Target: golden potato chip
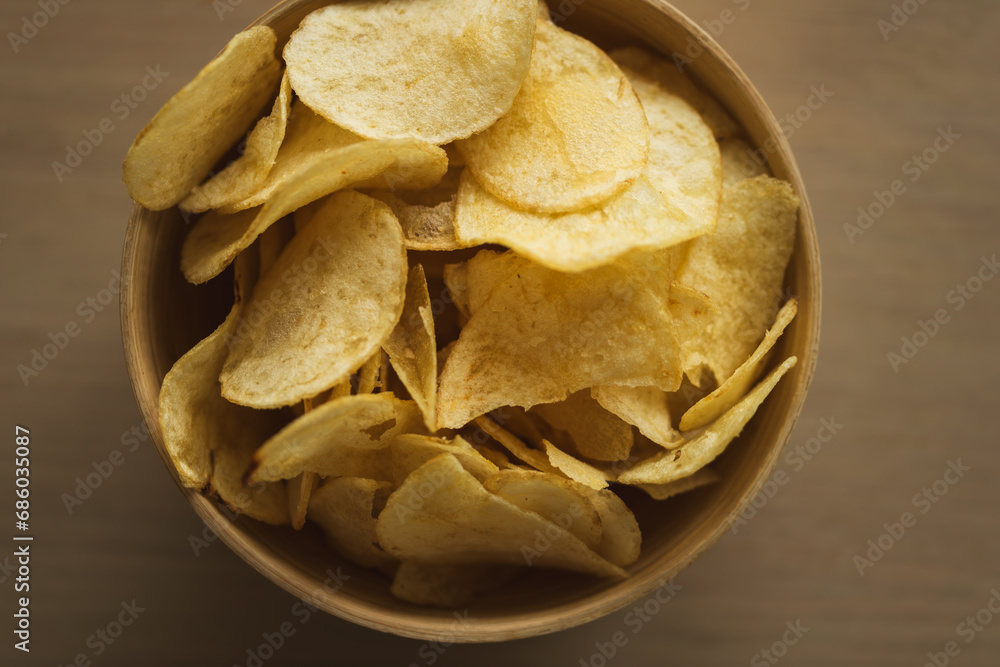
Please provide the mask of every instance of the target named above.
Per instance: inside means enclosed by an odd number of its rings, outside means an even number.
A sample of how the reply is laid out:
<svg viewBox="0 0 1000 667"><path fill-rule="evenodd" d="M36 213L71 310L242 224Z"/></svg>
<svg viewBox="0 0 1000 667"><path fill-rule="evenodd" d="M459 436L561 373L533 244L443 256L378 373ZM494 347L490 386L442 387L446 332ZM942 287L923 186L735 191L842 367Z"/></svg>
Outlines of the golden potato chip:
<svg viewBox="0 0 1000 667"><path fill-rule="evenodd" d="M489 492L449 454L442 454L420 467L392 494L377 521L378 544L400 560L437 564L488 563L560 568L609 577L625 577L624 571L596 554L577 538L557 525L533 512L524 510Z"/></svg>
<svg viewBox="0 0 1000 667"><path fill-rule="evenodd" d="M634 426L645 436L657 444L670 449L677 447L683 442L683 438L672 426L667 400L666 392L656 387L631 387L612 385L603 385L591 388L591 395L604 409L618 417L625 422ZM622 455L619 460L628 458Z"/></svg>
<svg viewBox="0 0 1000 667"><path fill-rule="evenodd" d="M739 137L732 137L719 142L722 166L724 186L730 187L746 179L762 175L771 175L766 163L762 164L755 151L749 144Z"/></svg>
<svg viewBox="0 0 1000 667"><path fill-rule="evenodd" d="M363 476L345 471L340 464L354 450L379 450L390 445L399 434L422 429L422 417L415 403L398 399L390 393L349 396L333 399L296 419L262 445L254 456L255 467L250 478L252 482L291 479L304 472L315 472L325 476Z"/></svg>
<svg viewBox="0 0 1000 667"><path fill-rule="evenodd" d="M422 266L418 265L410 270L406 287L405 305L399 321L383 346L400 380L421 409L428 429L435 430L435 410L437 386L437 356L433 316L426 278Z"/></svg>
<svg viewBox="0 0 1000 667"><path fill-rule="evenodd" d="M237 34L219 55L165 105L139 134L126 155L123 167L123 179L130 195L136 202L152 210L165 210L183 200L201 181L262 112L272 97L281 75L281 67L275 55L276 35L270 27L258 26Z"/></svg>
<svg viewBox="0 0 1000 667"><path fill-rule="evenodd" d="M690 218L690 225L700 230L702 234L711 233L716 221L722 190L722 174L720 149L711 129L695 109L660 78L657 71L647 73L623 65L622 70L628 78L642 103L650 127L650 142L649 159L644 173L664 198Z"/></svg>
<svg viewBox="0 0 1000 667"><path fill-rule="evenodd" d="M699 401L683 414L679 424L682 431L695 430L710 423L734 406L746 393L758 376L774 344L797 313L797 300L791 299L779 312L775 322L753 354L721 385L710 394Z"/></svg>
<svg viewBox="0 0 1000 667"><path fill-rule="evenodd" d="M407 260L400 227L386 205L350 190L330 198L303 231L294 237L277 262L257 286L238 329L220 378L224 396L230 401L259 408L280 407L308 398L347 379L356 368L378 351L400 317L405 297Z"/></svg>
<svg viewBox="0 0 1000 667"><path fill-rule="evenodd" d="M411 250L434 251L445 251L458 249L464 246L456 238L454 225L455 211L455 198L430 206L409 204L391 191L372 191L371 196L387 204L399 220L406 240L406 247Z"/></svg>
<svg viewBox="0 0 1000 667"><path fill-rule="evenodd" d="M676 276L676 281L706 294L720 311L710 316L707 325L681 339L684 371L697 385L701 366L709 368L719 383L724 382L751 354L772 322L781 302L784 274L794 246L798 199L789 183L759 175L725 190L715 235L692 240L685 260Z"/></svg>
<svg viewBox="0 0 1000 667"><path fill-rule="evenodd" d="M580 460L573 456L563 451L547 440L543 440L542 445L545 450L548 461L551 466L570 479L596 490L604 489L608 486L609 478L604 472L593 466Z"/></svg>
<svg viewBox="0 0 1000 667"><path fill-rule="evenodd" d="M672 94L682 98L697 111L712 130L715 138L720 140L740 134L741 128L723 108L717 100L684 74L674 63L637 46L629 46L611 51L609 55L623 70L626 68L645 77L656 81Z"/></svg>
<svg viewBox="0 0 1000 667"><path fill-rule="evenodd" d="M478 273L492 274L494 268L504 276L470 317L445 365L439 382L438 427L459 428L475 417L505 405L525 407L564 400L570 393L601 384L656 386L671 392L679 385L678 351L661 278L668 270L666 256L654 253L633 253L613 264L576 274L559 273L515 256L481 252L469 263L469 297L475 294Z"/></svg>
<svg viewBox="0 0 1000 667"><path fill-rule="evenodd" d="M464 262L456 264L448 264L444 265L443 279L450 298L462 317L467 320L470 315L467 278L467 263Z"/></svg>
<svg viewBox="0 0 1000 667"><path fill-rule="evenodd" d="M451 440L413 433L406 433L398 436L384 453L379 469L384 476L396 486L403 483L407 476L428 461L441 454L449 454L454 456L466 471L478 480L482 481L498 472L498 468L462 437L457 436Z"/></svg>
<svg viewBox="0 0 1000 667"><path fill-rule="evenodd" d="M559 28L547 20L539 19L535 33L535 45L528 73L509 112L485 130L456 144L466 161L467 168L491 195L516 208L540 212L566 212L594 205L622 191L638 177L646 163L649 149L649 130L643 108L621 70L604 52L587 40Z"/></svg>
<svg viewBox="0 0 1000 667"><path fill-rule="evenodd" d="M663 452L638 463L618 476L618 482L629 484L666 484L688 476L701 469L720 455L732 440L736 438L764 400L784 374L797 363L797 358L792 356L783 363L738 403L699 434L678 449Z"/></svg>
<svg viewBox="0 0 1000 667"><path fill-rule="evenodd" d="M297 477L286 482L287 499L291 525L296 530L301 530L305 524L310 497L319 484L318 476L311 472L303 472Z"/></svg>
<svg viewBox="0 0 1000 667"><path fill-rule="evenodd" d="M588 390L572 393L566 400L557 403L537 405L532 410L552 426L569 434L579 454L584 457L601 461L613 461L627 459L634 440L630 425L603 407L593 398Z"/></svg>
<svg viewBox="0 0 1000 667"><path fill-rule="evenodd" d="M663 500L699 488L718 482L722 478L713 468L705 467L688 476L663 484L635 484L655 500Z"/></svg>
<svg viewBox="0 0 1000 667"><path fill-rule="evenodd" d="M309 13L291 37L283 52L294 91L307 105L330 120L365 137L377 139L415 138L435 144L444 144L487 128L509 110L528 70L535 33L536 0L464 0L460 7L448 0L393 0L377 3L339 3Z"/></svg>
<svg viewBox="0 0 1000 667"><path fill-rule="evenodd" d="M468 604L477 595L498 589L511 581L520 573L521 569L513 566L482 564L436 565L404 561L399 565L392 582L391 591L396 597L412 603L445 607L457 607Z"/></svg>
<svg viewBox="0 0 1000 667"><path fill-rule="evenodd" d="M602 530L601 517L583 490L588 488L561 476L537 471L507 470L496 473L482 483L486 490L524 510L533 512L558 525L582 541L589 549L596 549L601 542Z"/></svg>
<svg viewBox="0 0 1000 667"><path fill-rule="evenodd" d="M238 202L252 194L264 181L274 165L286 131L291 103L291 89L287 75L282 77L280 88L270 115L260 120L248 136L242 154L224 169L204 183L196 187L179 205L182 210L189 212L202 212Z"/></svg>
<svg viewBox="0 0 1000 667"><path fill-rule="evenodd" d="M580 271L606 264L630 251L674 246L711 231L714 219L692 217L659 192L645 175L621 192L607 200L589 208L558 214L535 213L514 208L487 192L467 170L462 176L454 222L455 234L459 244L466 246L493 243L504 245L537 262L558 271Z"/></svg>
<svg viewBox="0 0 1000 667"><path fill-rule="evenodd" d="M550 465L546 456L543 452L530 447L517 436L501 426L488 416L480 416L475 419L475 424L488 435L508 450L513 455L538 470L549 472L557 472L556 468Z"/></svg>
<svg viewBox="0 0 1000 667"><path fill-rule="evenodd" d="M273 525L287 525L290 519L284 482L248 484L244 481L246 472L252 463L254 453L261 441L274 431L273 425L269 428L251 428L255 419L276 421L276 414L250 416L245 413L256 411L244 409L243 422L247 431L245 435L239 434L234 429L225 432L225 440L213 450L213 468L209 483L210 490L234 512Z"/></svg>
<svg viewBox="0 0 1000 667"><path fill-rule="evenodd" d="M358 384L356 394L369 394L373 393L379 381L379 376L381 365L382 350L378 349L368 360L367 359L358 371Z"/></svg>
<svg viewBox="0 0 1000 667"><path fill-rule="evenodd" d="M338 477L326 480L312 495L308 503L308 518L321 527L328 541L336 551L356 564L368 567L374 567L391 572L395 565L395 559L379 546L376 534L376 515L384 506L389 493L389 485L384 482L355 477Z"/></svg>
<svg viewBox="0 0 1000 667"><path fill-rule="evenodd" d="M641 532L634 514L618 496L609 490L598 490L584 487L579 490L589 499L601 518L602 530L601 541L595 549L597 554L616 565L623 567L630 565L639 559L641 544Z"/></svg>

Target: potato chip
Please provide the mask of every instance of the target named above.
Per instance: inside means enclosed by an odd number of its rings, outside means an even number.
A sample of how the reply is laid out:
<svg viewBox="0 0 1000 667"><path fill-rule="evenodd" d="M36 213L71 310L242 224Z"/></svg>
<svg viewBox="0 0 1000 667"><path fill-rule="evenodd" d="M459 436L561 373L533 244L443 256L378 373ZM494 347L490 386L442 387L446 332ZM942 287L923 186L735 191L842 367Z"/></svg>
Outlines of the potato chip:
<svg viewBox="0 0 1000 667"><path fill-rule="evenodd" d="M378 3L339 3L314 11L304 19L283 50L293 89L308 106L338 124L366 137L377 139L414 138L440 145L485 129L509 110L528 70L535 33L536 0L464 0L459 7L449 0L390 0Z"/></svg>
<svg viewBox="0 0 1000 667"><path fill-rule="evenodd" d="M548 461L551 466L570 479L596 490L604 489L608 486L609 478L603 471L568 454L560 449L548 440L543 440L542 445L545 451Z"/></svg>
<svg viewBox="0 0 1000 667"><path fill-rule="evenodd" d="M286 482L287 499L291 525L296 530L301 530L305 524L310 497L319 484L318 476L311 472L303 472L297 477Z"/></svg>
<svg viewBox="0 0 1000 667"><path fill-rule="evenodd" d="M388 191L372 191L371 196L387 204L399 220L406 240L406 247L411 250L432 251L445 251L458 249L464 246L456 238L454 225L455 211L455 198L430 206L408 204L395 193Z"/></svg>
<svg viewBox="0 0 1000 667"><path fill-rule="evenodd" d="M499 472L482 483L486 490L524 510L533 512L558 525L582 541L589 549L596 549L601 540L602 530L601 517L585 493L586 487L561 476L537 471L508 470Z"/></svg>
<svg viewBox="0 0 1000 667"><path fill-rule="evenodd" d="M412 603L445 607L457 607L468 604L475 597L483 593L498 589L513 580L522 570L513 566L482 564L444 565L435 565L405 561L400 564L392 581L391 592L398 598Z"/></svg>
<svg viewBox="0 0 1000 667"><path fill-rule="evenodd" d="M196 187L179 205L182 210L189 212L202 212L238 202L252 194L264 181L274 165L286 131L291 104L291 88L287 75L282 77L278 96L275 101L270 115L260 120L248 136L242 154L224 169L204 183Z"/></svg>
<svg viewBox="0 0 1000 667"><path fill-rule="evenodd" d="M597 555L575 536L533 512L526 511L489 492L448 453L433 459L418 469L392 494L377 521L377 533L380 545L388 552L400 559L435 564L488 563L560 568L609 577L626 576L622 569Z"/></svg>
<svg viewBox="0 0 1000 667"><path fill-rule="evenodd" d="M683 438L672 426L667 400L666 392L656 387L631 387L611 385L602 385L590 388L591 395L604 409L618 417L625 422L634 426L645 436L660 446L672 449L683 443ZM628 458L622 455L619 460Z"/></svg>
<svg viewBox="0 0 1000 667"><path fill-rule="evenodd" d="M405 305L400 320L383 346L399 378L423 412L425 421L429 430L435 430L435 410L437 386L437 353L435 343L434 323L427 283L422 266L418 265L410 270L406 287Z"/></svg>
<svg viewBox="0 0 1000 667"><path fill-rule="evenodd" d="M722 190L722 174L720 150L712 131L699 114L682 96L671 90L659 76L659 71L644 72L623 65L622 70L632 84L645 110L650 130L649 160L644 173L665 199L689 217L691 225L703 234L712 232L716 221Z"/></svg>
<svg viewBox="0 0 1000 667"><path fill-rule="evenodd" d="M487 416L480 416L475 419L475 424L488 435L508 450L513 455L538 470L549 472L557 472L556 468L550 465L546 456L543 452L530 447L518 437Z"/></svg>
<svg viewBox="0 0 1000 667"><path fill-rule="evenodd" d="M766 163L760 156L749 144L739 137L732 137L719 142L723 174L724 187L730 187L746 179L762 175L771 175Z"/></svg>
<svg viewBox="0 0 1000 667"><path fill-rule="evenodd" d="M517 257L480 252L469 264L469 297L476 293L477 274L491 275L495 269L505 277L493 286L482 305L473 311L445 365L439 382L438 427L458 428L474 418L504 405L525 407L564 400L570 393L601 384L657 386L670 392L679 386L678 351L660 277L667 271L663 254L633 253L617 263L575 274L559 273Z"/></svg>
<svg viewBox="0 0 1000 667"><path fill-rule="evenodd" d="M367 567L374 567L390 572L395 568L395 559L381 548L376 537L376 515L384 506L389 493L388 483L355 477L338 477L326 480L313 494L308 503L308 517L321 527L328 541L336 551L355 563Z"/></svg>
<svg viewBox="0 0 1000 667"><path fill-rule="evenodd" d="M372 394L378 385L382 353L381 349L376 352L367 360L364 363L358 371L358 382L356 394Z"/></svg>
<svg viewBox="0 0 1000 667"><path fill-rule="evenodd" d="M753 354L720 386L710 394L700 400L681 416L680 425L681 430L688 431L700 428L710 423L734 406L746 393L758 376L774 344L797 313L797 300L791 299L779 312L775 322Z"/></svg>
<svg viewBox="0 0 1000 667"><path fill-rule="evenodd" d="M489 193L466 171L462 176L454 222L455 234L459 244L465 246L493 243L504 245L537 262L558 271L581 271L606 264L630 251L674 246L711 231L714 219L691 217L658 191L645 175L622 192L593 207L560 214L534 213L513 208Z"/></svg>
<svg viewBox="0 0 1000 667"><path fill-rule="evenodd" d="M741 128L714 98L687 76L673 63L640 47L630 46L611 51L609 55L623 70L626 68L645 77L656 81L672 94L682 98L697 111L712 130L715 138L721 140L741 134Z"/></svg>
<svg viewBox="0 0 1000 667"><path fill-rule="evenodd" d="M570 395L566 400L558 403L536 405L531 411L540 416L553 427L569 434L579 454L584 457L601 461L613 461L627 459L634 440L630 425L604 408L591 395L589 390L583 390Z"/></svg>
<svg viewBox="0 0 1000 667"><path fill-rule="evenodd" d="M737 437L757 409L785 373L796 364L797 358L792 356L783 363L738 403L699 434L674 451L666 451L638 463L618 476L618 482L629 484L665 484L681 479L698 471L718 457L733 439Z"/></svg>
<svg viewBox="0 0 1000 667"><path fill-rule="evenodd" d="M260 260L260 276L265 275L277 261L286 246L294 235L294 227L283 220L269 227L258 238L257 242Z"/></svg>
<svg viewBox="0 0 1000 667"><path fill-rule="evenodd" d="M707 295L719 310L703 328L682 339L683 370L697 384L701 365L710 369L719 383L724 382L751 354L772 322L781 302L784 274L794 246L798 200L790 184L765 176L759 176L741 182L725 190L715 235L692 240L685 262L677 273L676 280Z"/></svg>
<svg viewBox="0 0 1000 667"><path fill-rule="evenodd" d="M470 315L467 276L467 263L463 262L456 264L446 264L444 267L443 280L449 295L453 303L461 316L467 320Z"/></svg>
<svg viewBox="0 0 1000 667"><path fill-rule="evenodd" d="M273 223L290 213L324 196L354 185L371 184L374 177L415 179L419 182L440 177L446 166L444 153L440 148L408 140L381 142L359 142L340 149L318 154L301 169L287 175L271 198L258 209L250 209L226 216L212 211L201 217L186 239L182 249L181 266L186 278L197 285L221 273L237 254ZM269 179L285 173L276 167Z"/></svg>
<svg viewBox="0 0 1000 667"><path fill-rule="evenodd" d="M252 482L294 478L303 472L314 472L327 476L352 474L337 466L345 457L343 450L378 450L388 446L402 433L421 430L422 417L415 403L398 399L392 393L378 393L343 397L331 400L292 422L262 445L254 457L255 467L250 478Z"/></svg>
<svg viewBox="0 0 1000 667"><path fill-rule="evenodd" d="M677 495L718 482L722 478L713 468L705 467L688 476L663 484L635 484L655 500L664 500Z"/></svg>
<svg viewBox="0 0 1000 667"><path fill-rule="evenodd" d="M602 532L601 541L595 549L596 553L610 562L623 567L630 565L639 559L641 547L641 532L634 514L618 496L609 490L597 490L583 487L579 490L589 499L601 518Z"/></svg>
<svg viewBox="0 0 1000 667"><path fill-rule="evenodd" d="M164 210L180 202L200 183L216 163L245 132L270 101L281 76L281 67L275 55L276 35L270 27L258 26L237 34L219 55L165 105L139 134L129 150L123 165L123 180L132 199L151 210Z"/></svg>
<svg viewBox="0 0 1000 667"><path fill-rule="evenodd" d="M467 169L488 192L510 206L537 212L566 212L594 205L620 192L636 180L646 164L649 148L649 130L643 108L620 68L602 51L587 40L559 28L547 20L538 19L535 37L535 45L528 73L509 112L485 130L456 144L466 161Z"/></svg>
<svg viewBox="0 0 1000 667"><path fill-rule="evenodd" d="M261 408L286 406L312 396L347 379L354 370L379 350L400 317L405 296L407 260L399 225L385 205L351 190L330 198L308 226L291 241L275 265L257 285L220 376L224 397L236 403ZM363 272L364 280L355 279Z"/></svg>

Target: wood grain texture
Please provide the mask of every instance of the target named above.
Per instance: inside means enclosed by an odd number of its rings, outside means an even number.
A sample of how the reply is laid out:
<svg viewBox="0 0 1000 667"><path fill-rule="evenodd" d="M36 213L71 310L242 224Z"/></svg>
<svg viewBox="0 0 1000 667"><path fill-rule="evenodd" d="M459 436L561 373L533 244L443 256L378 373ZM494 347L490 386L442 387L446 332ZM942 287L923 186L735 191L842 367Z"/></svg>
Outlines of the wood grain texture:
<svg viewBox="0 0 1000 667"><path fill-rule="evenodd" d="M996 423L1000 282L987 282L959 309L948 293L970 279L1000 245L996 224L1000 137L995 123L998 8L986 2L927 3L885 40L876 21L891 19L892 3L677 1L678 7L717 36L780 119L797 111L808 120L783 123L810 193L823 255L824 299L823 350L807 403L777 468L787 475L772 499L677 577L682 589L665 607L651 602L644 617L627 608L572 631L488 647L431 645L377 633L307 609L244 564L206 530L168 477L149 440L144 438L125 370L116 308L86 305L114 282L130 203L119 180L121 156L145 121L239 30L265 11L270 2L219 3L180 1L130 3L69 3L24 46L4 52L0 184L4 205L0 265L4 423L28 425L34 436L36 566L34 583L35 661L67 664L80 651L94 658L86 638L116 618L121 603L134 600L146 610L94 663L131 664L154 652L160 662L238 665L286 621L293 630L273 664L431 664L546 664L578 665L621 630L627 642L613 658L617 664L729 664L749 662L797 620L810 629L782 658L782 664L914 665L953 639L962 651L955 664L989 664L1000 651L1000 622L988 625L967 644L955 626L985 607L993 589L1000 587ZM908 510L918 522L861 577L852 559ZM73 172L57 180L51 165L106 116L116 127ZM15 370L71 321L82 331L26 387ZM915 357L895 373L886 358L941 308L950 319ZM850 240L843 229L899 178L906 191L861 235ZM69 514L62 500L115 449L125 461ZM959 460L972 469L924 514L913 499ZM961 137L914 182L904 170L912 155L923 153L948 126ZM170 74L124 117L113 102L142 81L148 65ZM14 31L39 8L34 2L14 1L0 8L1 24ZM819 109L801 111L816 85L834 93ZM844 425L827 444L818 440L823 419ZM14 475L8 458L0 463L0 480ZM795 452L815 437L809 461Z"/></svg>

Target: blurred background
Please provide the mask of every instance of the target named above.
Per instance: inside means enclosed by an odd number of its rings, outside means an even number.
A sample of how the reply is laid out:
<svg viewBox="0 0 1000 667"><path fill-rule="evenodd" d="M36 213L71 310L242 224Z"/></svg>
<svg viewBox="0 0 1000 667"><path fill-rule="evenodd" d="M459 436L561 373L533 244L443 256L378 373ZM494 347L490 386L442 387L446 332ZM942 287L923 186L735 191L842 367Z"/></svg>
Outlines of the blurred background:
<svg viewBox="0 0 1000 667"><path fill-rule="evenodd" d="M117 274L130 201L120 180L120 161L138 130L235 34L271 6L271 0L4 0L0 14L6 44L0 47L0 426L7 434L0 463L0 499L13 503L14 425L30 428L32 440L32 636L30 656L13 649L14 546L0 548L1 664L72 664L80 654L92 664L252 665L264 635L293 620L295 631L268 663L294 665L733 665L994 665L1000 652L1000 466L996 429L1000 407L1000 266L998 105L1000 4L973 0L677 0L676 4L727 48L784 123L815 209L823 266L824 306L819 365L804 411L779 466L782 481L724 538L676 578L682 590L636 631L625 609L588 625L546 637L488 646L445 646L383 635L319 613L305 622L291 613L296 600L262 577L219 542L192 547L204 528L166 473L135 408L121 350ZM17 370L50 343L60 349L36 375ZM77 488L95 470L102 478L97 488ZM627 640L610 654L609 641L620 630ZM67 152L82 141L93 146L86 156ZM117 619L133 619L114 637Z"/></svg>

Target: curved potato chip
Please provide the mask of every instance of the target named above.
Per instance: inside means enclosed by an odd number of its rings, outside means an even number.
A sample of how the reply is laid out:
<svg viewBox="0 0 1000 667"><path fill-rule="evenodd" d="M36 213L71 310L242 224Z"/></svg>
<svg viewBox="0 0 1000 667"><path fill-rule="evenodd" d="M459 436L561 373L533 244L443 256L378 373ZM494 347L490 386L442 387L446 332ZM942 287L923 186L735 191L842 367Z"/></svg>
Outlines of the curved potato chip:
<svg viewBox="0 0 1000 667"><path fill-rule="evenodd" d="M575 391L601 384L649 385L672 391L680 384L678 350L663 288L663 275L669 272L669 258L662 253L631 253L617 263L575 274L559 273L509 254L480 253L469 263L469 289L472 296L478 273L492 274L494 268L505 276L492 287L482 305L473 311L446 363L439 382L438 427L457 429L476 417L502 406L524 407L560 401Z"/></svg>
<svg viewBox="0 0 1000 667"><path fill-rule="evenodd" d="M645 436L660 446L672 449L683 443L683 438L672 426L666 392L655 387L631 387L612 385L603 385L591 388L591 396L607 411L617 416L625 422L634 426Z"/></svg>
<svg viewBox="0 0 1000 667"><path fill-rule="evenodd" d="M319 484L319 480L316 474L311 472L303 472L297 477L286 482L288 508L291 526L296 530L301 530L305 524L310 497Z"/></svg>
<svg viewBox="0 0 1000 667"><path fill-rule="evenodd" d="M397 399L391 392L340 397L329 401L293 421L262 445L254 456L254 469L250 478L252 482L291 479L304 472L314 472L324 475L370 476L362 472L352 474L337 465L348 457L343 450L380 450L390 445L399 434L422 427L420 411L414 403Z"/></svg>
<svg viewBox="0 0 1000 667"><path fill-rule="evenodd" d="M489 416L482 416L475 419L475 424L488 435L508 450L513 455L538 470L549 472L558 472L557 468L549 464L547 458L541 451L531 448L517 436L501 426Z"/></svg>
<svg viewBox="0 0 1000 667"><path fill-rule="evenodd" d="M282 78L278 96L275 101L270 115L260 120L248 136L242 155L206 182L196 187L179 205L182 210L189 212L201 212L235 203L252 194L264 181L274 165L286 131L291 103L291 89L287 75Z"/></svg>
<svg viewBox="0 0 1000 667"><path fill-rule="evenodd" d="M633 435L631 426L593 399L589 391L583 390L572 394L562 402L538 405L531 410L539 415L554 428L567 432L572 439L579 454L584 457L601 461L614 461L627 459L633 443Z"/></svg>
<svg viewBox="0 0 1000 667"><path fill-rule="evenodd" d="M437 564L489 563L561 568L608 577L623 577L626 572L597 555L575 536L535 513L524 510L489 492L449 454L442 454L417 469L391 496L377 520L377 533L380 544L386 551L400 559ZM540 535L544 537L544 544L540 544Z"/></svg>
<svg viewBox="0 0 1000 667"><path fill-rule="evenodd" d="M382 346L399 378L423 413L428 430L435 430L435 410L437 386L437 356L432 309L425 276L422 266L418 265L410 270L406 287L405 304L399 322Z"/></svg>
<svg viewBox="0 0 1000 667"><path fill-rule="evenodd" d="M308 503L308 518L321 527L328 541L335 550L358 565L391 571L397 561L379 546L376 534L376 521L374 517L383 506L389 493L388 483L354 477L338 477L328 480L314 492Z"/></svg>
<svg viewBox="0 0 1000 667"><path fill-rule="evenodd" d="M336 123L366 137L378 139L415 138L441 145L485 129L509 110L528 69L535 33L536 0L463 0L457 7L453 0L390 0L378 3L340 3L311 12L292 35L283 52L294 90L307 105Z"/></svg>
<svg viewBox="0 0 1000 667"><path fill-rule="evenodd" d="M548 440L543 440L541 445L545 448L546 455L551 466L570 479L596 490L605 489L608 485L609 479L607 475L599 469L564 452Z"/></svg>
<svg viewBox="0 0 1000 667"><path fill-rule="evenodd" d="M301 233L294 237L277 262L257 286L233 343L220 378L223 394L230 401L259 408L287 406L339 384L381 347L401 315L405 295L407 262L400 226L385 205L350 190L330 198ZM363 270L365 280L355 279Z"/></svg>
<svg viewBox="0 0 1000 667"><path fill-rule="evenodd" d="M522 509L533 512L555 523L575 536L591 549L596 549L601 542L602 528L601 517L582 488L588 490L582 485L557 475L536 471L506 470L497 473L483 482L483 487L488 491Z"/></svg>
<svg viewBox="0 0 1000 667"><path fill-rule="evenodd" d="M710 394L700 400L682 415L679 426L684 431L690 431L703 427L716 419L735 405L746 393L759 374L777 340L797 313L797 300L791 299L779 312L775 322L755 351L726 381Z"/></svg>
<svg viewBox="0 0 1000 667"><path fill-rule="evenodd" d="M712 227L702 218L693 218L665 198L644 175L622 192L593 207L560 214L533 213L514 208L489 193L466 170L459 191L454 223L455 235L462 246L496 243L509 247L518 253L554 270L576 272L607 264L629 251L674 246L709 232Z"/></svg>
<svg viewBox="0 0 1000 667"><path fill-rule="evenodd" d="M456 203L454 198L431 206L409 204L391 191L372 191L371 196L387 204L399 220L406 240L406 247L411 250L432 251L445 251L458 249L464 246L456 238L454 224Z"/></svg>
<svg viewBox="0 0 1000 667"><path fill-rule="evenodd" d="M130 195L136 202L152 210L165 210L183 200L203 179L222 156L242 137L253 120L259 116L272 97L281 74L281 67L275 55L276 35L269 26L256 26L236 35L218 56L164 106L137 136L126 156L123 167L123 179Z"/></svg>
<svg viewBox="0 0 1000 667"><path fill-rule="evenodd" d="M181 266L186 278L193 283L202 283L218 275L242 249L248 246L268 227L286 215L326 195L356 185L371 184L371 179L393 173L397 177L422 181L438 179L446 168L446 156L440 148L410 140L380 142L363 141L334 150L314 154L297 170L287 174L277 165L268 178L288 178L279 182L272 196L258 209L248 209L233 215L224 215L211 211L202 217L188 235L182 248Z"/></svg>
<svg viewBox="0 0 1000 667"><path fill-rule="evenodd" d="M770 175L769 168L759 152L754 149L742 139L737 137L732 137L719 142L723 174L724 187L730 187L744 180L761 175Z"/></svg>
<svg viewBox="0 0 1000 667"><path fill-rule="evenodd" d="M649 147L649 129L642 106L621 70L604 52L587 40L559 28L545 19L538 19L535 35L535 45L528 73L509 112L485 130L456 144L476 180L492 195L517 208L539 212L567 212L596 204L620 192L635 181L646 164Z"/></svg>
<svg viewBox="0 0 1000 667"><path fill-rule="evenodd" d="M736 438L764 400L784 374L797 363L797 358L793 356L787 359L738 403L695 437L676 450L663 452L641 462L620 474L617 481L628 484L666 484L681 479L698 471L718 457L732 440Z"/></svg>
<svg viewBox="0 0 1000 667"><path fill-rule="evenodd" d="M357 372L358 376L358 381L356 394L372 394L378 385L382 359L382 350L380 349L371 356L361 367Z"/></svg>
<svg viewBox="0 0 1000 667"><path fill-rule="evenodd" d="M640 47L631 46L613 50L608 54L622 69L627 68L646 77L659 81L669 92L682 98L697 111L712 130L715 138L720 140L738 135L742 130L725 109L714 98L688 77L673 63Z"/></svg>
<svg viewBox="0 0 1000 667"><path fill-rule="evenodd" d="M675 279L707 295L720 311L710 315L706 324L682 339L683 370L697 385L701 366L708 367L721 385L747 359L762 339L782 301L782 289L785 271L793 250L799 201L790 184L765 176L757 176L725 189L715 234L693 240Z"/></svg>
<svg viewBox="0 0 1000 667"><path fill-rule="evenodd" d="M720 149L711 129L693 107L679 95L670 90L656 72L646 73L623 66L622 70L632 84L644 108L650 129L649 159L644 173L664 198L690 218L691 224L703 234L711 233L715 225L722 193L722 173Z"/></svg>
<svg viewBox="0 0 1000 667"><path fill-rule="evenodd" d="M408 602L443 607L456 607L467 604L477 595L497 589L508 583L521 572L520 568L512 566L481 564L449 565L435 565L405 561L400 564L395 574L390 591L397 597Z"/></svg>
<svg viewBox="0 0 1000 667"><path fill-rule="evenodd" d="M705 467L686 477L663 484L634 484L645 492L655 500L663 500L699 488L718 482L722 478L716 471L709 467Z"/></svg>
<svg viewBox="0 0 1000 667"><path fill-rule="evenodd" d="M599 490L583 487L581 491L591 502L601 518L602 530L601 540L595 550L598 554L610 562L623 567L630 565L639 559L641 544L641 532L634 514L616 494L609 490Z"/></svg>

